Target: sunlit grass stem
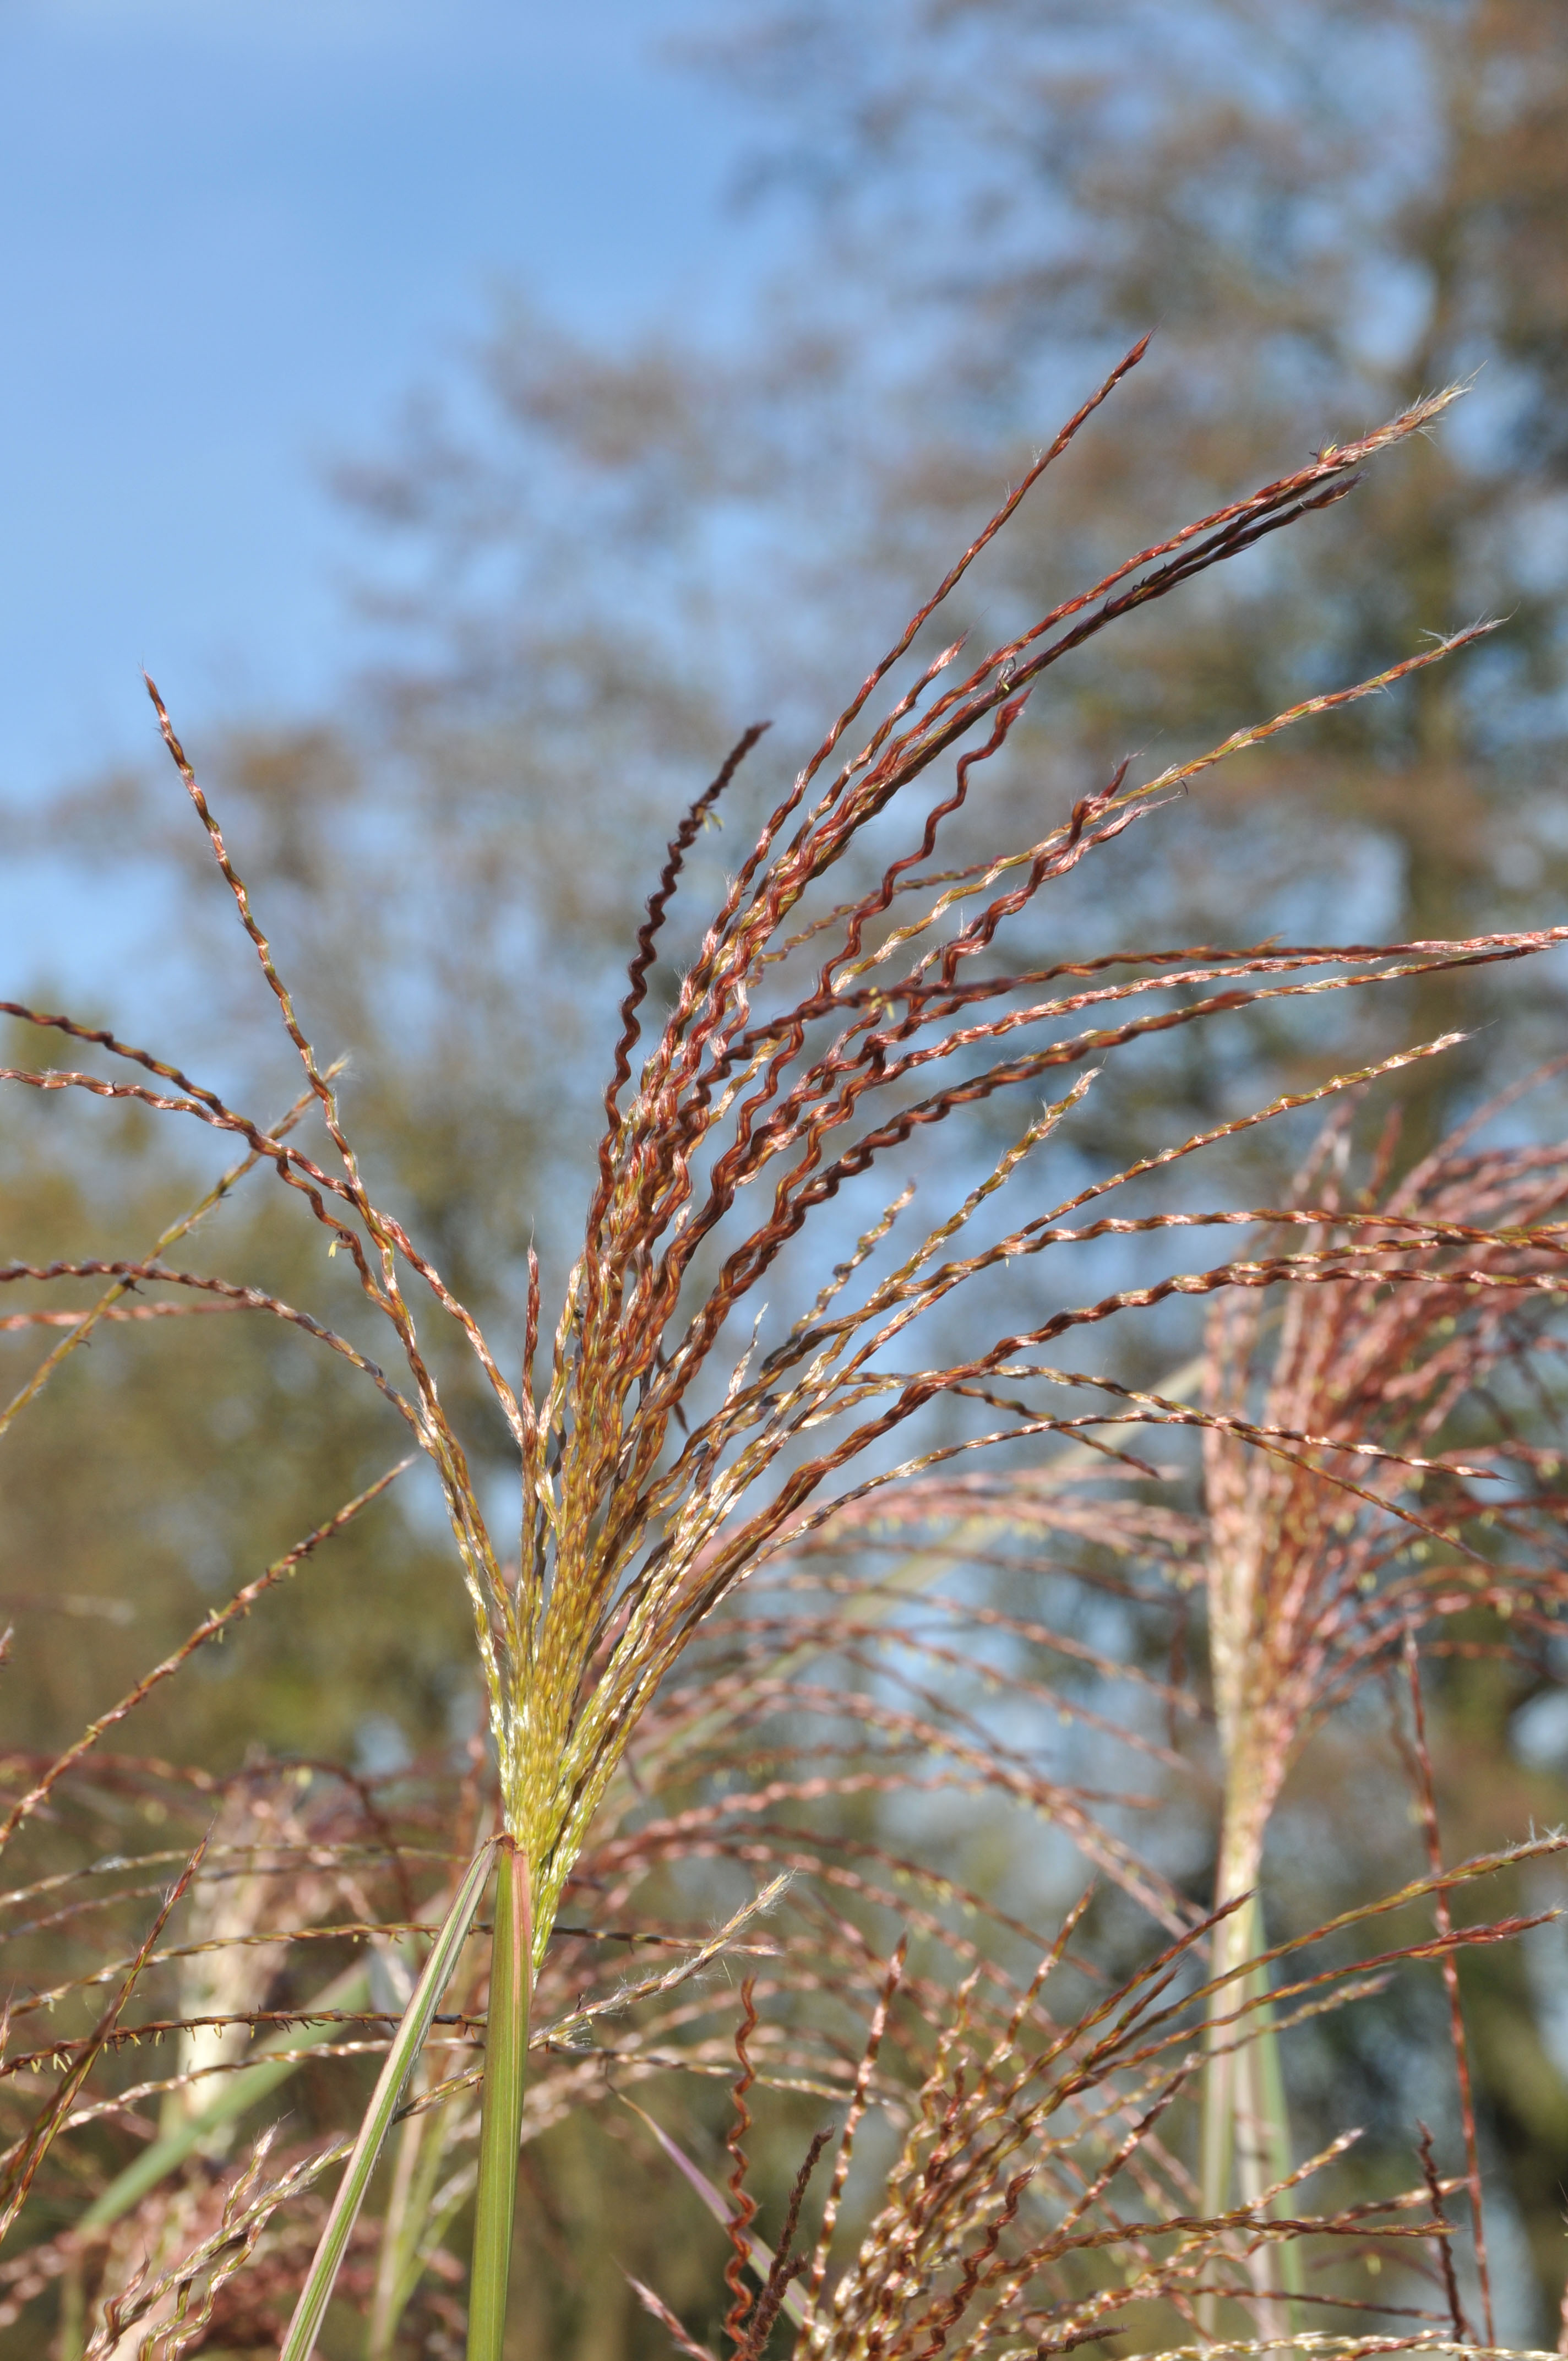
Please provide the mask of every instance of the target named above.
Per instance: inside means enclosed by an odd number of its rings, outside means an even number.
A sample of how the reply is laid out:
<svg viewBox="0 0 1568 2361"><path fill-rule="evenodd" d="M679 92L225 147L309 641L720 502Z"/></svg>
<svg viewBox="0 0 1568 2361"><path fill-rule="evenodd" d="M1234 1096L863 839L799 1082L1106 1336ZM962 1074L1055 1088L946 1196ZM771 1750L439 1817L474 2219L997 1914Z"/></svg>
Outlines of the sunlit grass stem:
<svg viewBox="0 0 1568 2361"><path fill-rule="evenodd" d="M529 2037L533 1929L530 1875L526 1855L510 1836L502 1836L496 1845L496 1896L487 2027L478 2175L469 2300L467 2361L500 2361L505 2327Z"/></svg>

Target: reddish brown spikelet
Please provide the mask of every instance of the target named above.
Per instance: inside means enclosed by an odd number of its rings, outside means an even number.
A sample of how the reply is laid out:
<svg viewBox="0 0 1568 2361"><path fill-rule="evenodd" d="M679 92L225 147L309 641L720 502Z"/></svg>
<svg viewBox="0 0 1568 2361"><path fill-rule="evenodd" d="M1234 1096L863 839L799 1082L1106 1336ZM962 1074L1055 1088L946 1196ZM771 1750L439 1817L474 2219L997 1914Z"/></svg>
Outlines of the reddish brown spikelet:
<svg viewBox="0 0 1568 2361"><path fill-rule="evenodd" d="M1453 2255L1452 2239L1445 2227L1437 2238L1443 2285L1454 2337L1459 2343L1470 2342L1470 2331L1462 2305ZM1434 2223L1442 2223L1442 2187L1436 2169L1431 2135L1426 2124L1418 2125L1420 2156L1423 2176L1431 2199Z"/></svg>
<svg viewBox="0 0 1568 2361"><path fill-rule="evenodd" d="M733 2043L740 2069L730 2090L734 2113L727 2144L733 2166L727 2184L733 2208L729 2235L732 2250L725 2276L731 2301L724 2329L738 2354L744 2350L746 2323L754 2301L747 2277L750 2259L749 2232L758 2208L745 2184L748 2167L743 2143L751 2120L744 2100L756 2079L748 2052L748 2042L759 2021L755 2002L755 1978L747 1977L741 1986L741 2019Z"/></svg>
<svg viewBox="0 0 1568 2361"><path fill-rule="evenodd" d="M1496 2342L1477 2134L1469 2056L1455 1958L1452 1951L1443 1958L1442 1971L1459 2094L1472 2228L1486 2342ZM1419 1655L1413 1631L1406 1626L1405 1651L1420 1798L1430 1869L1438 1877L1443 1866L1433 1772L1427 1737ZM1452 1934L1453 1923L1447 1894L1440 1884L1434 1894L1434 1917L1440 1938ZM1445 2282L1456 2321L1460 2315L1450 2246L1445 2240L1442 2250ZM1420 2126L1422 2164L1431 2182L1431 2137L1424 2125Z"/></svg>
<svg viewBox="0 0 1568 2361"><path fill-rule="evenodd" d="M795 2252L795 2237L806 2192L817 2164L832 2136L826 2129L815 2135L794 2181L776 2252L749 2323L744 2342L739 2348L739 2361L759 2361L793 2282L804 2275L807 2265L807 2256Z"/></svg>

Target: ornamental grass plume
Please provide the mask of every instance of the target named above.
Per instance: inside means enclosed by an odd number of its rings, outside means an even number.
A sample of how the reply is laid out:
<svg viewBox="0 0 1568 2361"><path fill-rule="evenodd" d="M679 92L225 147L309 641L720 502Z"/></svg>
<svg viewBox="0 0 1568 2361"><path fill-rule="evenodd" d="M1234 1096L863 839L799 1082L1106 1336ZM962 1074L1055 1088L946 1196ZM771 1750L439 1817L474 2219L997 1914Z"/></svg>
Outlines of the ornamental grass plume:
<svg viewBox="0 0 1568 2361"><path fill-rule="evenodd" d="M1568 1600L1558 1543L1565 1503L1551 1442L1529 1439L1545 1404L1568 1233L1568 1142L1475 1148L1475 1137L1500 1109L1486 1104L1394 1186L1387 1176L1397 1126L1390 1126L1366 1185L1349 1195L1343 1184L1346 1126L1332 1124L1277 1223L1307 1230L1330 1285L1292 1290L1272 1320L1260 1299L1230 1298L1210 1312L1204 1356L1204 1406L1223 1415L1206 1422L1202 1443L1212 1661L1227 1794L1220 1901L1255 1884L1266 1825L1294 1752L1361 1682L1399 1652L1405 1632L1479 1606L1535 1623ZM1321 1436L1316 1455L1247 1447L1257 1437ZM1231 1407L1259 1400L1255 1425Z"/></svg>
<svg viewBox="0 0 1568 2361"><path fill-rule="evenodd" d="M1257 1889L1267 1828L1289 1766L1313 1731L1366 1680L1422 1638L1429 1653L1453 1648L1444 1629L1456 1616L1488 1608L1517 1630L1550 1632L1568 1598L1561 1544L1565 1499L1551 1432L1558 1424L1552 1379L1568 1202L1568 1144L1476 1146L1477 1135L1554 1067L1485 1105L1396 1183L1389 1179L1398 1125L1390 1123L1364 1187L1349 1193L1343 1180L1350 1138L1343 1115L1329 1125L1279 1223L1308 1231L1336 1286L1292 1290L1272 1322L1258 1298L1224 1300L1209 1315L1203 1397L1208 1407L1259 1400L1258 1430L1267 1436L1318 1435L1327 1447L1312 1454L1248 1448L1245 1427L1212 1422L1203 1434L1209 1642L1223 1783L1215 1907L1241 1902L1220 1936L1220 1964L1231 1968L1262 1944ZM1208 2087L1202 2191L1206 2206L1225 2203L1234 2156L1244 2193L1275 2172L1284 2144L1282 2100L1266 2042L1214 2070ZM1492 2330L1478 2161L1455 1986L1451 1987L1486 2336Z"/></svg>
<svg viewBox="0 0 1568 2361"><path fill-rule="evenodd" d="M371 1191L333 1080L306 1031L214 812L151 683L159 722L300 1060L328 1147L315 1156L148 1051L64 1016L5 1002L10 1016L105 1051L115 1071L5 1070L5 1079L177 1112L234 1137L311 1210L397 1344L396 1376L328 1323L256 1287L149 1257L6 1265L0 1277L22 1285L107 1278L115 1290L55 1348L62 1355L93 1321L185 1298L298 1325L377 1387L435 1469L470 1600L499 1769L502 1828L466 1865L392 2046L285 2341L285 2361L306 2361L396 2104L492 1875L496 1894L467 2347L473 2361L498 2361L504 2321L532 1989L595 1815L657 1689L711 1613L778 1551L852 1499L980 1446L1091 1425L1046 1407L1077 1376L1039 1356L1064 1336L1177 1296L1349 1283L1362 1269L1349 1251L1290 1247L1085 1300L1018 1309L1047 1253L1160 1221L1072 1220L1091 1202L1198 1149L1407 1061L1333 1077L1109 1175L997 1235L995 1198L1070 1120L1105 1056L1122 1045L1239 1010L1530 955L1568 934L1555 928L1453 942L1160 950L1143 944L1091 960L1009 969L1002 947L1018 918L1204 770L1298 722L1385 689L1481 637L1487 624L1442 639L1371 678L1312 697L1135 785L1125 764L1034 840L936 868L937 847L1051 667L1149 602L1347 496L1364 466L1437 421L1454 388L1141 551L965 669L960 642L922 659L916 636L1145 348L1140 343L1062 429L854 694L763 826L711 918L635 1075L648 979L687 852L761 733L750 729L680 825L637 940L581 1248L551 1334L532 1257L520 1381L415 1240ZM987 1174L912 1245L902 1244L919 1137L1001 1094L1075 1070L1077 1080L1032 1115ZM420 1326L430 1302L459 1330L505 1419L521 1477L517 1555L495 1536ZM994 1274L1006 1279L991 1341L908 1352L913 1330ZM875 1191L847 1255L835 1201ZM65 1773L38 1777L0 1828L7 1839ZM366 1505L367 1493L316 1531L290 1564ZM61 1762L75 1764L116 1717L107 1716ZM960 1429L970 1403L1001 1415ZM1441 1240L1412 1231L1416 1257Z"/></svg>

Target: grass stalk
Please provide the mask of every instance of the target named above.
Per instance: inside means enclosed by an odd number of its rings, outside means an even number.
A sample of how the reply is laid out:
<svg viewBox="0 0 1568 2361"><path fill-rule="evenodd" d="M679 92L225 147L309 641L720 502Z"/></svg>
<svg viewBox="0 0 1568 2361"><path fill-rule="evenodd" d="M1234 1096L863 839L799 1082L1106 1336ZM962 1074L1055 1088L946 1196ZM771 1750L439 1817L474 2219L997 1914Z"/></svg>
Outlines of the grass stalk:
<svg viewBox="0 0 1568 2361"><path fill-rule="evenodd" d="M512 1838L504 1835L497 1843L497 1887L486 2045L478 2175L469 2302L467 2361L499 2361L505 2327L527 2058L532 1983L532 1910L528 1861Z"/></svg>
<svg viewBox="0 0 1568 2361"><path fill-rule="evenodd" d="M453 1973L488 1877L492 1848L487 1844L469 1865L449 1911L435 1938L427 1963L391 2044L298 2301L281 2349L280 2361L309 2361L346 2245L407 2080L426 2037L439 2000Z"/></svg>
<svg viewBox="0 0 1568 2361"><path fill-rule="evenodd" d="M1200 2209L1209 2218L1226 2211L1234 2177L1240 2053L1234 2045L1234 2029L1222 2022L1237 2006L1234 1987L1226 1983L1212 1996L1206 2030L1200 2178ZM1216 1979L1226 1977L1237 1963L1253 1920L1254 1905L1249 1902L1218 1927L1212 1972Z"/></svg>
<svg viewBox="0 0 1568 2361"><path fill-rule="evenodd" d="M1234 2202L1253 2206L1289 2174L1292 2163L1289 2127L1267 1966L1259 1966L1239 1982L1223 1985L1211 1995L1205 2036L1200 2176L1200 2209L1210 2219L1223 2215ZM1221 1841L1216 1907L1244 1893L1248 1897L1216 1927L1213 1975L1226 1976L1262 1952L1266 1945L1261 1905L1255 1891L1262 1833L1247 1791L1252 1782L1234 1766L1227 1786ZM1259 2247L1252 2264L1262 2299L1258 2316L1265 2334L1285 2336L1295 2331L1293 2297L1301 2291L1300 2256L1288 2241ZM1207 2335L1218 2333L1218 2299L1211 2295L1202 2301L1202 2323ZM1231 2021L1239 2004L1248 2007L1245 2030ZM1262 2295L1282 2281L1286 2301Z"/></svg>
<svg viewBox="0 0 1568 2361"><path fill-rule="evenodd" d="M1275 2008L1272 2001L1264 2000L1255 2014L1258 2029L1253 2046L1255 2146L1261 2163L1265 2185L1277 2186L1292 2170L1292 2145ZM1293 2300L1304 2291L1302 2254L1296 2241L1282 2241L1271 2258L1286 2293L1284 2334L1294 2334L1300 2325ZM1260 1995L1267 1991L1271 1978L1266 1969L1258 1971L1255 1990ZM1257 1933L1262 1936L1261 1913Z"/></svg>

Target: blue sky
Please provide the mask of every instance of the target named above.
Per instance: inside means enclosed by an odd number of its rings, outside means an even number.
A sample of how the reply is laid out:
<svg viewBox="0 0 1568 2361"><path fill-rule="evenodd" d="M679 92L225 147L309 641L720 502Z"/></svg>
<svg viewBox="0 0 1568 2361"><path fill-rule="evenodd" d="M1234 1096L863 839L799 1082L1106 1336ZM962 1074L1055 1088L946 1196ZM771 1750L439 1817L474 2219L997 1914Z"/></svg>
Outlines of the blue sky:
<svg viewBox="0 0 1568 2361"><path fill-rule="evenodd" d="M575 324L609 334L672 307L717 326L739 309L764 248L723 203L744 129L720 96L670 64L662 45L693 20L689 0L599 0L579 8L527 0L0 0L0 796L27 797L148 741L137 666L147 664L188 726L208 714L307 704L352 660L351 627L336 588L345 544L318 478L323 464L377 441L411 385L448 370L504 287L519 287Z"/></svg>

